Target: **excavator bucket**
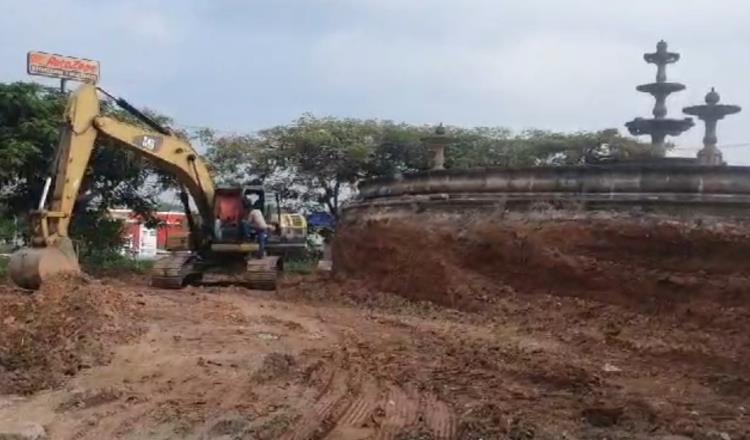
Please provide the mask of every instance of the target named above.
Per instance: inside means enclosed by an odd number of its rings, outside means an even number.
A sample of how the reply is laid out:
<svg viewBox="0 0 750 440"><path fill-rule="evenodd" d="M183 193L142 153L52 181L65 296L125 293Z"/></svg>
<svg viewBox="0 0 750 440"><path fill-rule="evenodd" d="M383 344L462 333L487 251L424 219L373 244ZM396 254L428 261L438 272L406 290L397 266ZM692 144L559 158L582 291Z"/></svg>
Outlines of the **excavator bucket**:
<svg viewBox="0 0 750 440"><path fill-rule="evenodd" d="M12 254L8 265L8 269L11 280L20 287L37 290L45 280L55 275L64 273L77 274L81 273L77 258L59 247L51 246L49 247L29 247L21 249Z"/></svg>

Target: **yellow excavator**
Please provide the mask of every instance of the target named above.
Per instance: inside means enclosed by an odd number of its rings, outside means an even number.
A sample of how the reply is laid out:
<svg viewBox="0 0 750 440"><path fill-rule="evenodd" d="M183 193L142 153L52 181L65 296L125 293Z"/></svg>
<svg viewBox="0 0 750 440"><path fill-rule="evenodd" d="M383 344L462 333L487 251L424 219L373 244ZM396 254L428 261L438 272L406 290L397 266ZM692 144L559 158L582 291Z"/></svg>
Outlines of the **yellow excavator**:
<svg viewBox="0 0 750 440"><path fill-rule="evenodd" d="M36 289L50 276L60 273L81 273L73 244L68 234L75 203L98 136L109 138L117 145L149 159L155 166L172 174L181 186L181 200L186 213L189 233L181 246L173 246L170 254L156 261L151 274L151 285L164 288L176 288L201 281L206 272L232 273L234 279L253 289L275 290L283 263L281 256L269 256L264 247L266 234L248 227L244 221L251 209L264 210L267 195L261 186L217 188L206 164L191 145L122 99L113 96L92 84L83 84L69 97L57 152L54 175L46 180L38 209L30 213L32 236L30 245L12 254L8 268L11 279L22 288ZM306 222L302 215L282 213L277 209L276 213L265 212L269 217L271 242L287 246L305 242ZM97 90L102 92L146 125L148 129L102 115ZM188 193L199 214L196 219L190 207ZM51 201L46 202L52 186Z"/></svg>

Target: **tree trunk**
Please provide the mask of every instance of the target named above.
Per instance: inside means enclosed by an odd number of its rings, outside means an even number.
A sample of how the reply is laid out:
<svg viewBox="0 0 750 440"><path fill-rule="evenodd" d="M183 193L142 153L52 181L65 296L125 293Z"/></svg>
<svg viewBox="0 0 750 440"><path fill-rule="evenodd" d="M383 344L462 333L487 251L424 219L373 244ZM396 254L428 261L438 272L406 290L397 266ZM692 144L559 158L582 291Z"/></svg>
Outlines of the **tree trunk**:
<svg viewBox="0 0 750 440"><path fill-rule="evenodd" d="M324 190L324 194L323 199L330 213L333 215L334 219L338 219L338 209L337 211L338 197L337 190L338 184L334 186L335 190L330 188L327 183L321 183Z"/></svg>
<svg viewBox="0 0 750 440"><path fill-rule="evenodd" d="M334 209L333 215L335 219L338 219L339 205L340 183L341 182L337 180L334 187L333 197L333 201Z"/></svg>

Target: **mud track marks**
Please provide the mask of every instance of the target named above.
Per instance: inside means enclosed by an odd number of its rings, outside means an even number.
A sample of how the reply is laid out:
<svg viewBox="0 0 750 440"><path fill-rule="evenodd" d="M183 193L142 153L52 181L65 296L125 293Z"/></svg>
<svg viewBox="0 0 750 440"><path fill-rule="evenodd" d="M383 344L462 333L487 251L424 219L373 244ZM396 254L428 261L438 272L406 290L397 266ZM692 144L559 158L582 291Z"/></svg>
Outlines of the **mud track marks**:
<svg viewBox="0 0 750 440"><path fill-rule="evenodd" d="M360 389L360 392L352 397L349 404L341 417L328 435L328 439L362 439L371 437L373 433L372 422L379 400L380 391L375 382L368 379L363 382Z"/></svg>
<svg viewBox="0 0 750 440"><path fill-rule="evenodd" d="M457 420L455 415L451 408L444 402L437 399L437 397L431 394L424 395L423 406L423 412L424 422L430 432L432 433L436 440L445 440L453 438L457 429Z"/></svg>
<svg viewBox="0 0 750 440"><path fill-rule="evenodd" d="M406 390L394 384L379 384L373 377L356 375L344 370L328 371L329 379L313 406L290 431L283 439L288 440L322 439L337 440L350 440L367 439L390 440L395 439L402 433L414 431L429 432L434 439L447 440L453 438L456 431L456 418L450 407L431 394L422 394L412 390Z"/></svg>

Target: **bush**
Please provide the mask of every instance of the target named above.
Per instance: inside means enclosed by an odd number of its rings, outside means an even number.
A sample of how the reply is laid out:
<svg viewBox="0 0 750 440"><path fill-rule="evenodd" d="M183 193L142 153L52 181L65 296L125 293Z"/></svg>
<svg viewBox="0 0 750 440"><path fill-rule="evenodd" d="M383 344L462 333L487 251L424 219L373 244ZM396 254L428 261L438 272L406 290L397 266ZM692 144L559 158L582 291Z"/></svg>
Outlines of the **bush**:
<svg viewBox="0 0 750 440"><path fill-rule="evenodd" d="M14 219L4 214L0 219L0 241L5 242L12 242L16 238L16 234L18 226Z"/></svg>
<svg viewBox="0 0 750 440"><path fill-rule="evenodd" d="M84 271L95 274L104 275L114 275L126 273L145 273L149 271L153 265L153 261L147 260L140 260L129 257L112 250L99 250L80 256L80 263Z"/></svg>
<svg viewBox="0 0 750 440"><path fill-rule="evenodd" d="M318 259L313 257L299 257L284 261L284 271L287 273L298 274L302 274L306 275L312 273L317 269Z"/></svg>
<svg viewBox="0 0 750 440"><path fill-rule="evenodd" d="M124 244L124 225L122 221L108 217L106 211L97 210L83 212L74 217L71 227L71 237L76 244L80 260L108 260L113 259L117 256L122 257L118 252Z"/></svg>
<svg viewBox="0 0 750 440"><path fill-rule="evenodd" d="M77 248L80 263L83 270L90 273L100 275L116 275L126 273L147 273L153 265L153 261L139 260L121 253L124 243L124 223L120 220L110 218L105 211L95 210L83 213L75 218L72 227L71 234L74 238Z"/></svg>
<svg viewBox="0 0 750 440"><path fill-rule="evenodd" d="M7 267L9 262L9 258L4 256L0 256L0 282L6 278L7 274Z"/></svg>

